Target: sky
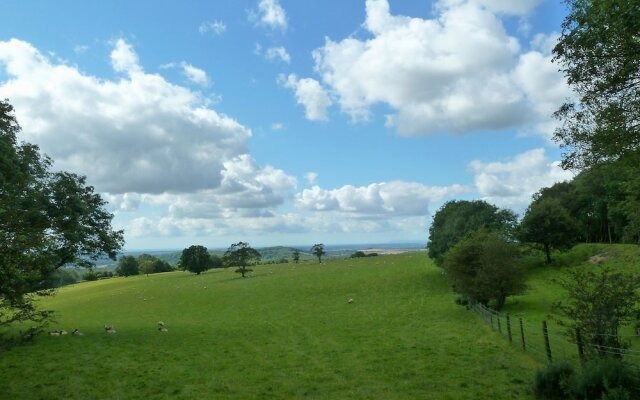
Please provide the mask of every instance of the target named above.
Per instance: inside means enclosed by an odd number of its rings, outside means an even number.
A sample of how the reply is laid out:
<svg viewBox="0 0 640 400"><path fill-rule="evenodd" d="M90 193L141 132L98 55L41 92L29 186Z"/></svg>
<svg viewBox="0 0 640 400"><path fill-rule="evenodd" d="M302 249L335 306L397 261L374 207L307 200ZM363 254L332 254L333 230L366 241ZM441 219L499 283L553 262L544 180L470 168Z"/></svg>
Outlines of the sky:
<svg viewBox="0 0 640 400"><path fill-rule="evenodd" d="M249 241L253 246L411 242L426 243L431 217L447 200L479 198L522 215L535 191L574 176L558 167L562 152L551 138L557 122L550 115L572 95L558 66L553 64L551 53L567 9L557 0L189 0L80 2L72 0L11 0L0 3L0 98L9 98L22 129L19 139L36 144L54 160L54 169L83 174L107 202L116 229L125 229L126 249L179 249L195 244L224 248L237 241Z"/></svg>

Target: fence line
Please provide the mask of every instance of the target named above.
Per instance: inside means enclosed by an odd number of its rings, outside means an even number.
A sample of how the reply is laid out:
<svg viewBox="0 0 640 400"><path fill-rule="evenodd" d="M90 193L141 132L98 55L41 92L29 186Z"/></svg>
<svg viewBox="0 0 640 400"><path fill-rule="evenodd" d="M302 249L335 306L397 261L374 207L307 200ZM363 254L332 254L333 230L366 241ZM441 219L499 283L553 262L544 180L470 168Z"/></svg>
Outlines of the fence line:
<svg viewBox="0 0 640 400"><path fill-rule="evenodd" d="M600 334L582 333L577 329L575 340L570 340L566 335L554 333L547 321L543 321L541 326L535 327L525 320L524 315L504 313L497 311L475 301L470 301L468 307L474 311L483 321L501 336L505 338L508 342L542 362L565 361L577 365L581 365L584 359L585 348L603 354L607 354L635 361L632 365L640 369L640 351L631 349L606 346L586 342L581 339L587 336L605 336ZM637 337L630 335L621 335L618 337Z"/></svg>

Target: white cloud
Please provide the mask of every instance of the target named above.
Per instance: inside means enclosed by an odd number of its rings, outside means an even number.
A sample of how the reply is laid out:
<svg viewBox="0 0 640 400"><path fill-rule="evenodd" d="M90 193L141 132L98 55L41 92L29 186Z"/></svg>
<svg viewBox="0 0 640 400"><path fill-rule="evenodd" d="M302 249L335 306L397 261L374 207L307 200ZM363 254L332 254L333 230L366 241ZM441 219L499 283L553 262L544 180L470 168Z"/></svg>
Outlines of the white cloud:
<svg viewBox="0 0 640 400"><path fill-rule="evenodd" d="M74 53L78 54L82 54L88 51L89 47L90 46L84 45L75 45L73 49Z"/></svg>
<svg viewBox="0 0 640 400"><path fill-rule="evenodd" d="M110 56L113 69L118 72L125 72L129 74L142 73L137 54L133 49L133 47L121 38L116 41Z"/></svg>
<svg viewBox="0 0 640 400"><path fill-rule="evenodd" d="M530 14L532 10L536 8L543 0L439 0L436 7L443 9L456 7L467 2L470 2L487 9L495 13L500 13L512 15L524 16Z"/></svg>
<svg viewBox="0 0 640 400"><path fill-rule="evenodd" d="M328 190L315 186L310 189L305 189L300 193L296 195L295 204L299 209L314 211L337 211L348 214L372 217L385 216L423 216L428 214L429 203L437 202L455 195L468 192L468 189L460 185L454 185L446 187L430 187L419 183L395 181L386 183L374 183L367 186L356 187L349 185L344 186L338 189Z"/></svg>
<svg viewBox="0 0 640 400"><path fill-rule="evenodd" d="M227 161L247 154L246 143L251 134L250 130L231 118L218 113L207 106L207 100L187 88L172 84L159 75L144 72L132 47L121 39L116 42L111 58L114 69L121 72L127 72L127 76L114 81L83 74L75 67L53 62L27 42L13 39L0 43L0 70L4 70L9 79L0 83L0 98L9 98L23 129L20 138L36 144L55 160L55 167L87 175L89 182L102 192L117 194L132 192L142 193L187 192L218 187L222 183Z"/></svg>
<svg viewBox="0 0 640 400"><path fill-rule="evenodd" d="M531 196L542 188L550 186L558 182L572 179L573 175L570 171L566 171L561 168L558 162L551 161L546 155L544 149L534 149L518 155L505 162L494 162L486 163L476 160L471 162L470 167L474 174L475 187L480 195L489 202L500 206L510 207L522 211L531 201Z"/></svg>
<svg viewBox="0 0 640 400"><path fill-rule="evenodd" d="M394 112L387 117L387 125L406 135L418 135L439 132L462 133L483 130L497 130L531 125L550 118L541 108L531 109L528 94L514 76L516 66L520 63L521 48L517 39L508 34L497 12L524 14L536 5L537 1L524 1L511 7L508 1L453 0L439 3L434 19L413 18L391 14L387 0L367 0L364 26L372 35L371 39L361 40L351 37L338 41L326 39L325 45L313 52L316 69L321 76L323 83L336 98L341 110L357 121L371 119L371 107L377 104L387 104ZM545 57L545 70L556 68ZM562 79L562 75L556 70L554 79Z"/></svg>
<svg viewBox="0 0 640 400"><path fill-rule="evenodd" d="M278 131L284 129L284 125L281 123L275 123L271 124L271 130L276 131Z"/></svg>
<svg viewBox="0 0 640 400"><path fill-rule="evenodd" d="M185 62L181 64L184 74L187 78L191 82L201 86L205 86L205 87L209 85L209 79L205 71Z"/></svg>
<svg viewBox="0 0 640 400"><path fill-rule="evenodd" d="M286 13L280 4L278 0L260 0L258 4L258 9L250 14L251 19L254 19L260 25L266 26L273 29L279 29L283 31L287 29L288 21Z"/></svg>
<svg viewBox="0 0 640 400"><path fill-rule="evenodd" d="M314 185L317 183L318 174L314 172L309 172L305 174L305 178L309 184Z"/></svg>
<svg viewBox="0 0 640 400"><path fill-rule="evenodd" d="M206 21L201 23L198 29L199 33L203 35L209 32L219 35L223 34L227 29L227 25L222 21L217 20L215 21Z"/></svg>
<svg viewBox="0 0 640 400"><path fill-rule="evenodd" d="M268 48L265 53L265 58L271 61L278 59L288 64L291 62L291 58L284 47L271 47L273 48Z"/></svg>
<svg viewBox="0 0 640 400"><path fill-rule="evenodd" d="M318 81L310 78L299 79L295 74L291 74L286 77L281 74L278 78L278 83L284 87L293 90L298 104L304 105L306 119L318 121L327 119L326 114L327 108L333 103L326 92L322 87Z"/></svg>

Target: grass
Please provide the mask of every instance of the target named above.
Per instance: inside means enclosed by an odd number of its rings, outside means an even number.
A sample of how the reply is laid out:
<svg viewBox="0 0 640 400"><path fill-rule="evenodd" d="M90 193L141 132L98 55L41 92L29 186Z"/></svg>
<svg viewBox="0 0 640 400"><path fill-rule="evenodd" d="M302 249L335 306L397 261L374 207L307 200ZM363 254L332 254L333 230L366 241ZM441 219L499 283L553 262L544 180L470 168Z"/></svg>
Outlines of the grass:
<svg viewBox="0 0 640 400"><path fill-rule="evenodd" d="M63 398L68 399L106 398L113 399L191 399L195 398L264 399L300 398L315 399L530 399L532 373L541 364L500 339L470 311L454 304L455 296L439 270L421 253L336 261L320 265L280 265L256 267L252 277L243 279L229 270L217 270L198 276L180 272L97 281L66 287L43 305L57 311L57 321L50 329L82 330L85 336L39 337L34 342L0 354L0 398L15 399ZM165 334L156 331L156 323L162 319L170 330ZM114 335L104 333L104 324L113 324L118 333Z"/></svg>

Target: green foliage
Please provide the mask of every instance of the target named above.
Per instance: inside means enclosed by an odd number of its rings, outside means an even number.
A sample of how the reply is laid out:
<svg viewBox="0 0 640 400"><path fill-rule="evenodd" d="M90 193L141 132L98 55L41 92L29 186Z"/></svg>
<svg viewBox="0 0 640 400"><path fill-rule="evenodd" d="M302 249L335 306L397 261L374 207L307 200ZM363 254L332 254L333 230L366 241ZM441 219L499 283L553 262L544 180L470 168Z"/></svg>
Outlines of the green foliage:
<svg viewBox="0 0 640 400"><path fill-rule="evenodd" d="M640 69L640 42L638 38L640 31L639 0L565 0L570 10L562 26L562 34L554 50L554 61L561 66L571 88L579 97L578 104L566 103L554 114L563 124L556 130L554 139L570 150L563 161L563 167L577 169L633 154L637 154L640 149L640 99L638 95L640 84L637 73Z"/></svg>
<svg viewBox="0 0 640 400"><path fill-rule="evenodd" d="M224 262L223 257L213 254L210 254L210 267L213 268L223 268L224 266Z"/></svg>
<svg viewBox="0 0 640 400"><path fill-rule="evenodd" d="M574 372L573 368L569 363L551 363L545 367L537 371L534 378L533 391L536 398L546 400L564 400L570 398L572 378L574 377Z"/></svg>
<svg viewBox="0 0 640 400"><path fill-rule="evenodd" d="M326 254L324 250L324 244L314 244L311 248L311 253L315 255L318 259L318 262L321 263L322 261L322 256Z"/></svg>
<svg viewBox="0 0 640 400"><path fill-rule="evenodd" d="M116 269L116 274L120 276L124 276L125 277L139 274L139 266L138 261L135 257L131 256L124 256L119 259L118 265Z"/></svg>
<svg viewBox="0 0 640 400"><path fill-rule="evenodd" d="M180 262L182 268L198 275L210 268L211 264L211 259L206 247L199 245L193 245L183 250L181 255Z"/></svg>
<svg viewBox="0 0 640 400"><path fill-rule="evenodd" d="M551 263L551 249L568 249L576 243L578 234L576 225L566 209L563 206L559 200L549 197L544 197L534 201L528 208L519 226L518 237L524 242L532 242L541 245L544 249L546 255L547 263Z"/></svg>
<svg viewBox="0 0 640 400"><path fill-rule="evenodd" d="M637 399L640 395L640 381L636 372L631 366L619 359L607 357L602 357L588 361L584 366L581 374L577 375L572 383L572 394L574 399Z"/></svg>
<svg viewBox="0 0 640 400"><path fill-rule="evenodd" d="M47 291L38 291L48 286L47 279L55 271L65 264L72 263L87 267L103 253L114 259L123 242L123 231L113 231L110 224L113 216L104 209L105 203L91 186L87 186L85 177L65 172L51 172L52 159L41 155L37 146L27 143L18 143L17 136L21 129L13 115L13 107L6 101L0 101L0 267L0 327L20 321L44 322L50 313L37 311L32 302L35 296L51 294Z"/></svg>
<svg viewBox="0 0 640 400"><path fill-rule="evenodd" d="M481 228L502 233L509 237L513 234L516 224L516 216L512 211L498 208L483 201L448 201L435 213L429 232L428 254L430 258L434 259L438 265L442 265L446 252L460 240Z"/></svg>
<svg viewBox="0 0 640 400"><path fill-rule="evenodd" d="M360 258L368 256L362 251L356 251L349 257L352 258Z"/></svg>
<svg viewBox="0 0 640 400"><path fill-rule="evenodd" d="M494 300L496 309L501 309L508 296L524 292L525 273L520 264L519 253L517 247L497 233L481 230L472 234L467 238L460 241L448 251L444 261L444 268L456 291L485 305Z"/></svg>
<svg viewBox="0 0 640 400"><path fill-rule="evenodd" d="M637 313L637 305L640 300L638 292L640 288L640 276L624 274L605 268L597 272L590 271L583 268L576 268L567 272L566 277L558 283L567 291L567 298L555 304L556 312L569 320L560 320L559 323L567 328L567 335L576 341L576 329L580 330L585 349L585 355L590 358L607 355L609 348L624 348L627 344L620 339L620 328L634 321Z"/></svg>
<svg viewBox="0 0 640 400"><path fill-rule="evenodd" d="M224 258L227 265L233 267L237 268L235 272L240 273L244 279L246 273L253 271L247 267L250 262L257 262L261 257L259 252L251 247L248 243L240 241L240 242L232 244L225 253Z"/></svg>
<svg viewBox="0 0 640 400"><path fill-rule="evenodd" d="M98 280L98 276L95 272L91 271L90 271L83 274L82 279L86 281L94 281Z"/></svg>
<svg viewBox="0 0 640 400"><path fill-rule="evenodd" d="M139 272L146 275L154 273L169 272L173 270L171 266L167 261L159 259L158 257L149 254L143 253L137 257L139 268Z"/></svg>
<svg viewBox="0 0 640 400"><path fill-rule="evenodd" d="M78 282L80 278L75 270L71 269L63 268L59 268L47 277L42 286L45 289L57 288Z"/></svg>

